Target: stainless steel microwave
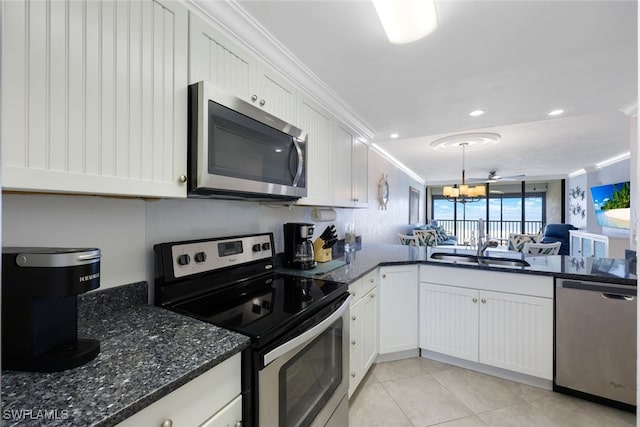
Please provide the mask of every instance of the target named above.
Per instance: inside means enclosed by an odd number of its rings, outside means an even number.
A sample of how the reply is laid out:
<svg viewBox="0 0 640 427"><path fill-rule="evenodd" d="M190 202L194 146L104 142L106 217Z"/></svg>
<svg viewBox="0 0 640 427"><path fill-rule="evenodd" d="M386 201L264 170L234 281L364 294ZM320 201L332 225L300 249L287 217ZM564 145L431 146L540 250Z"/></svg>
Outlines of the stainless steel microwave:
<svg viewBox="0 0 640 427"><path fill-rule="evenodd" d="M236 199L267 200L271 199L294 200L307 195L306 182L306 159L307 133L269 114L263 110L208 83L202 81L189 86L189 92L188 181L190 197L204 197Z"/></svg>

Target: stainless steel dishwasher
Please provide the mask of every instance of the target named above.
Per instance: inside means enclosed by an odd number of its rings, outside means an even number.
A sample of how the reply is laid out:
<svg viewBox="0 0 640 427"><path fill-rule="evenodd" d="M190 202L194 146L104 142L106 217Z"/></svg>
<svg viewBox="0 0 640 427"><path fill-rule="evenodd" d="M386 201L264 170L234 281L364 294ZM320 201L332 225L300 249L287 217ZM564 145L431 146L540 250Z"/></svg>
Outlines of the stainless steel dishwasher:
<svg viewBox="0 0 640 427"><path fill-rule="evenodd" d="M633 286L604 283L556 279L555 300L555 363L554 390L598 401L629 410L634 410L636 403L636 336L637 288Z"/></svg>

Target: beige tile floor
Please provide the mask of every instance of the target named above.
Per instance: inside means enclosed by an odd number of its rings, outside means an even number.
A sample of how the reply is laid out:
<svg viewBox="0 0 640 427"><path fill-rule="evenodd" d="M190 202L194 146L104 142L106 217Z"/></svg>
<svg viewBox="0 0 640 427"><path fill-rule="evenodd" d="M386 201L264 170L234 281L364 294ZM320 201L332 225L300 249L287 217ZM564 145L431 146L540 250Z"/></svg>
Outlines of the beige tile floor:
<svg viewBox="0 0 640 427"><path fill-rule="evenodd" d="M633 414L583 400L422 358L414 358L391 362L381 363L373 366L350 400L349 427L383 426L388 427L424 427L428 426L457 427L496 426L554 427L561 426L596 427L636 426L636 418Z"/></svg>

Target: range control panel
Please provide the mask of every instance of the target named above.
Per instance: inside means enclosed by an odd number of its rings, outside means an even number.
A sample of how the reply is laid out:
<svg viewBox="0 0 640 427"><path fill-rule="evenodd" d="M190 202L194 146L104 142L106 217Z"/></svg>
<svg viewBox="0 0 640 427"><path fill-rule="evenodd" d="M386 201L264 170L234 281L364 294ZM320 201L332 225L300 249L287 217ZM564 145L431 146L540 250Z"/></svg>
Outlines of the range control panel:
<svg viewBox="0 0 640 427"><path fill-rule="evenodd" d="M178 278L215 270L226 267L272 258L274 254L271 232L265 234L237 237L178 243L171 247L174 277Z"/></svg>

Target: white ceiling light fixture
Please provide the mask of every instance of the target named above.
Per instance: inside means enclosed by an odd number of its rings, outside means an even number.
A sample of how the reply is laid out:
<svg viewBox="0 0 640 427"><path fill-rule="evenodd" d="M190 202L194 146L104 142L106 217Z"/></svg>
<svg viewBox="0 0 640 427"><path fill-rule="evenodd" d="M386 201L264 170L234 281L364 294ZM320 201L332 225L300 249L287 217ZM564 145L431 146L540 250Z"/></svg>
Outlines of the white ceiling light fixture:
<svg viewBox="0 0 640 427"><path fill-rule="evenodd" d="M482 116L485 112L482 110L474 110L469 113L469 116L474 117Z"/></svg>
<svg viewBox="0 0 640 427"><path fill-rule="evenodd" d="M371 0L381 21L387 37L392 44L403 44L413 42L426 36L437 28L438 24L437 13L435 4L435 0Z"/></svg>
<svg viewBox="0 0 640 427"><path fill-rule="evenodd" d="M562 109L551 110L547 115L550 116L558 116L563 114L564 112L564 110Z"/></svg>
<svg viewBox="0 0 640 427"><path fill-rule="evenodd" d="M395 139L399 138L399 134L397 133L392 133L391 135L390 133L390 137L391 139Z"/></svg>
<svg viewBox="0 0 640 427"><path fill-rule="evenodd" d="M443 189L443 194L448 201L454 202L467 203L479 201L482 197L486 196L486 186L479 186L471 187L465 183L465 148L474 148L496 144L501 141L501 136L496 133L465 133L444 137L431 142L430 146L436 150L446 150L450 151L462 149L462 180L460 185L456 184L452 186L445 186Z"/></svg>

